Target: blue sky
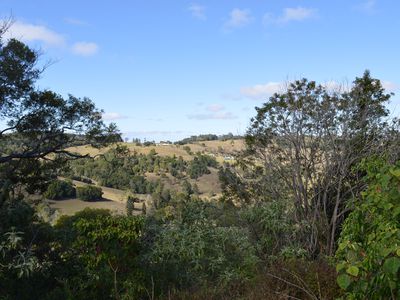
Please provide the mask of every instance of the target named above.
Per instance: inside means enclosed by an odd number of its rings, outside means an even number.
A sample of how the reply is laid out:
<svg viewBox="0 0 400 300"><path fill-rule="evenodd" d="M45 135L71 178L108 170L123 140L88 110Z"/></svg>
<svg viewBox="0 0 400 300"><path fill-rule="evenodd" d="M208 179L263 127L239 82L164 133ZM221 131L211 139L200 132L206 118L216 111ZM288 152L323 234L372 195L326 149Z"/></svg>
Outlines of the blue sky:
<svg viewBox="0 0 400 300"><path fill-rule="evenodd" d="M174 140L194 134L207 133L244 133L251 117L255 115L254 107L259 106L286 81L303 77L332 85L349 82L369 68L374 77L381 79L387 89L396 93L400 92L400 1L369 0L339 1L263 1L259 0L235 1L220 0L216 1L108 1L0 0L0 12L2 19L12 14L15 21L9 35L23 40L37 49L43 49L42 62L49 60L54 62L46 71L38 84L42 88L48 88L64 95L87 96L105 111L104 119L116 122L125 136L161 140ZM397 95L392 99L391 108L398 115L400 100Z"/></svg>

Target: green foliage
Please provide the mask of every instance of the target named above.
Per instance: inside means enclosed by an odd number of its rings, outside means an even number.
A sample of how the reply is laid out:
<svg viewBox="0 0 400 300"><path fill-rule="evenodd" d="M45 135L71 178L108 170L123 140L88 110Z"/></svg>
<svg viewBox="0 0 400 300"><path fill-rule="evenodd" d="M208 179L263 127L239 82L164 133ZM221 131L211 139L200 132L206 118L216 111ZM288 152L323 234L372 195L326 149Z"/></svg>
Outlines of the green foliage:
<svg viewBox="0 0 400 300"><path fill-rule="evenodd" d="M183 149L184 150L186 151L188 155L192 155L194 153L190 150L192 149L188 146L184 146Z"/></svg>
<svg viewBox="0 0 400 300"><path fill-rule="evenodd" d="M78 156L66 150L68 146L76 144L90 144L97 147L121 139L114 123L106 127L101 118L101 111L97 109L92 101L87 98L78 98L70 95L66 98L50 90L41 90L37 88L36 83L43 71L37 67L39 54L20 41L13 39L6 40L2 39L0 43L0 118L3 125L0 134L0 178L7 178L14 184L24 184L29 192L41 190L43 181L46 183L49 173L64 164L67 160ZM54 155L51 160L46 159L50 154ZM1 30L0 35L0 40L5 31Z"/></svg>
<svg viewBox="0 0 400 300"><path fill-rule="evenodd" d="M191 179L196 179L200 177L205 174L209 174L211 173L208 167L212 167L217 168L218 164L214 157L212 157L207 155L203 155L199 153L197 153L193 160L190 162L188 167L187 172Z"/></svg>
<svg viewBox="0 0 400 300"><path fill-rule="evenodd" d="M93 284L97 285L100 279L102 283L107 279L114 283L112 288L114 296L118 299L125 281L129 279L130 286L129 290L131 294L134 292L138 294L143 293L143 284L141 272L137 268L137 259L139 254L140 246L139 240L142 234L143 220L139 217L107 217L88 220L78 220L74 225L77 232L77 237L72 246L73 252L77 254L80 260L84 265L87 272L94 275L101 271L104 277L93 280Z"/></svg>
<svg viewBox="0 0 400 300"><path fill-rule="evenodd" d="M126 295L128 299L137 299L144 291L143 272L139 264L139 258L141 246L140 240L142 235L143 221L141 217L132 216L128 217L122 216L112 216L108 210L98 209L86 209L74 215L61 217L55 226L61 249L61 256L64 263L63 268L58 270L58 277L63 282L65 290L61 294L73 299L119 299Z"/></svg>
<svg viewBox="0 0 400 300"><path fill-rule="evenodd" d="M57 237L61 240L63 244L70 244L75 239L77 234L74 225L77 221L82 220L93 220L97 218L111 217L111 212L106 209L96 209L86 208L71 216L63 215L59 218L54 226L57 232Z"/></svg>
<svg viewBox="0 0 400 300"><path fill-rule="evenodd" d="M53 288L57 283L52 276L53 267L57 260L57 255L53 245L54 239L53 230L49 224L42 223L37 217L31 206L21 199L15 199L11 197L3 203L0 212L0 295L6 299L40 299L48 291L49 287Z"/></svg>
<svg viewBox="0 0 400 300"><path fill-rule="evenodd" d="M386 106L392 94L386 92L379 80L372 77L369 71L365 71L363 75L355 79L350 89L333 91L327 87L305 79L297 80L288 84L284 91L273 95L261 106L256 108L257 114L252 120L246 136L246 148L237 161L238 170L221 172L224 191L235 195L224 195L230 200L251 203L275 200L289 203L287 208L294 212L291 215L299 227L304 228L303 233L297 237L312 257L321 254L333 255L336 249L336 242L339 235L341 226L350 208L347 204L363 190L362 173L354 169L357 164L372 155L388 154L392 159L400 157L399 134L400 121L394 117L391 122L387 121L389 111ZM236 176L231 176L234 171Z"/></svg>
<svg viewBox="0 0 400 300"><path fill-rule="evenodd" d="M189 181L188 180L184 180L182 183L182 190L185 195L188 196L192 195L194 192L193 188Z"/></svg>
<svg viewBox="0 0 400 300"><path fill-rule="evenodd" d="M346 296L350 299L397 299L400 295L400 177L400 164L390 165L380 160L371 160L361 165L367 172L366 181L369 189L362 193L362 199L356 200L354 211L350 213L343 226L336 257L338 259L337 270L339 274L337 281L340 287L346 291Z"/></svg>
<svg viewBox="0 0 400 300"><path fill-rule="evenodd" d="M103 193L101 188L96 186L90 185L86 185L88 186L77 187L76 190L77 198L82 200L85 201L93 201L100 200L102 199L102 195Z"/></svg>
<svg viewBox="0 0 400 300"><path fill-rule="evenodd" d="M48 187L44 195L45 198L53 200L57 200L65 198L70 198L75 197L76 192L74 186L73 188L72 182L59 180L54 180L56 181L51 182Z"/></svg>
<svg viewBox="0 0 400 300"><path fill-rule="evenodd" d="M262 268L258 275L254 284L250 286L242 299L316 299L337 299L341 295L340 290L336 284L336 273L335 269L330 263L323 259L306 260L304 259L286 259L278 258Z"/></svg>
<svg viewBox="0 0 400 300"><path fill-rule="evenodd" d="M240 216L245 221L255 245L257 245L258 255L264 258L267 258L271 256L276 256L280 255L284 257L298 257L297 252L301 251L296 244L296 228L290 218L288 212L286 212L284 203L275 201L275 202L262 203L252 206L245 207L242 211Z"/></svg>
<svg viewBox="0 0 400 300"><path fill-rule="evenodd" d="M161 227L154 237L154 243L148 246L150 267L157 282L164 289L171 285L188 288L192 286L211 285L225 288L231 285L237 285L244 284L253 277L258 259L255 254L255 250L250 241L246 230L238 227L228 227L218 226L210 216L210 212L213 210L211 206L200 201L189 201L182 206L178 217Z"/></svg>
<svg viewBox="0 0 400 300"><path fill-rule="evenodd" d="M126 204L126 212L128 216L132 216L133 214L133 212L135 208L134 205L136 201L137 203L139 199L135 198L131 196L128 196L128 198Z"/></svg>
<svg viewBox="0 0 400 300"><path fill-rule="evenodd" d="M126 146L120 145L108 151L102 156L94 160L79 160L70 162L69 169L65 172L64 176L72 177L91 178L97 181L101 185L114 188L123 189L130 189L133 193L142 194L152 194L156 188L157 184L146 179L146 173L155 173L159 174L168 172L175 177L182 177L187 168L187 164L182 157L168 156L164 157L160 156L152 149L147 155L143 154L139 154L135 152L131 153Z"/></svg>
<svg viewBox="0 0 400 300"><path fill-rule="evenodd" d="M185 138L179 141L175 142L175 144L182 145L186 144L199 142L204 141L208 141L221 140L223 141L231 139L231 140L244 138L242 136L236 135L231 134L233 133L229 133L227 134L222 135L208 134L194 135L188 138Z"/></svg>

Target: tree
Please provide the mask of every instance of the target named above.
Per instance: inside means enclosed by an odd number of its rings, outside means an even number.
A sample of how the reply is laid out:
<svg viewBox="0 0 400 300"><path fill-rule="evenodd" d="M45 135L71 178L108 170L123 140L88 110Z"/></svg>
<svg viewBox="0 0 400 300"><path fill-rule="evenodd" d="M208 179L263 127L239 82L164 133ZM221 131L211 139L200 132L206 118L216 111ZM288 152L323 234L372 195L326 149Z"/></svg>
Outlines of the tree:
<svg viewBox="0 0 400 300"><path fill-rule="evenodd" d="M0 185L3 189L7 186L23 185L30 191L43 187L39 184L49 177L43 174L63 165L66 160L78 158L83 156L68 151L66 147L82 144L90 144L95 147L99 147L108 143L121 140L115 124L105 125L102 120L102 111L97 109L92 101L88 98L79 98L69 95L66 99L56 93L49 90L38 90L35 84L44 70L37 67L39 54L20 41L13 39L6 41L2 38L5 24L0 32L0 122L5 125L0 131Z"/></svg>
<svg viewBox="0 0 400 300"><path fill-rule="evenodd" d="M49 185L44 195L47 199L56 200L57 200L70 197L74 197L76 194L75 188L74 187L70 181L55 180Z"/></svg>
<svg viewBox="0 0 400 300"><path fill-rule="evenodd" d="M22 270L24 275L37 278L46 275L41 273L42 268L32 268L28 266L21 269L21 261L34 262L38 265L48 266L51 238L47 236L51 230L45 230L34 214L33 209L23 200L27 192L44 191L50 181L55 178L55 171L63 166L69 160L84 156L68 151L67 147L83 144L88 144L99 147L121 139L114 123L107 126L103 123L101 115L102 111L97 109L92 101L87 98L78 98L71 95L65 98L49 90L39 90L35 84L45 69L37 67L39 60L38 52L33 50L23 43L14 39L4 40L3 36L9 24L5 22L0 28L0 186L0 240L1 248L8 249L9 255L1 263L9 268ZM18 241L18 248L11 246L16 237ZM13 261L14 251L18 251L18 259ZM12 280L8 283L16 284L17 280ZM16 233L14 227L18 229Z"/></svg>
<svg viewBox="0 0 400 300"><path fill-rule="evenodd" d="M87 186L78 187L76 188L76 192L77 198L78 198L84 201L94 201L102 199L102 195L103 193L101 188L96 186L91 185L87 185Z"/></svg>
<svg viewBox="0 0 400 300"><path fill-rule="evenodd" d="M258 114L252 120L246 136L247 147L239 162L245 171L245 182L249 191L245 199L251 202L276 200L283 201L290 199L289 210L293 212L293 218L304 230L304 245L313 254L324 253L333 254L339 226L351 209L350 201L363 189L360 172L354 171L354 167L364 158L376 154L393 151L388 155L395 158L399 155L398 140L398 120L389 125L386 119L389 111L384 107L392 95L385 93L380 81L371 77L368 70L361 77L356 79L349 91L331 91L313 81L302 79L291 83L283 93L273 95L261 108L256 108Z"/></svg>
<svg viewBox="0 0 400 300"><path fill-rule="evenodd" d="M122 216L112 216L100 210L86 210L85 214L80 213L79 216L65 217L62 224L58 224L58 228L70 234L69 238L64 241L63 248L66 250L64 254L67 260L71 260L76 264L75 269L83 269L80 274L76 274L74 278L67 278L72 282L80 289L86 290L83 297L72 297L82 299L121 299L120 294L130 285L130 292L143 293L143 276L142 271L139 267L139 263L138 258L141 246L140 241L143 229L144 221L141 217L135 216L130 217ZM136 299L139 295L130 295ZM113 291L113 296L106 294Z"/></svg>
<svg viewBox="0 0 400 300"><path fill-rule="evenodd" d="M127 216L132 216L133 214L133 212L135 208L134 204L140 200L131 196L128 196L126 206L126 210Z"/></svg>

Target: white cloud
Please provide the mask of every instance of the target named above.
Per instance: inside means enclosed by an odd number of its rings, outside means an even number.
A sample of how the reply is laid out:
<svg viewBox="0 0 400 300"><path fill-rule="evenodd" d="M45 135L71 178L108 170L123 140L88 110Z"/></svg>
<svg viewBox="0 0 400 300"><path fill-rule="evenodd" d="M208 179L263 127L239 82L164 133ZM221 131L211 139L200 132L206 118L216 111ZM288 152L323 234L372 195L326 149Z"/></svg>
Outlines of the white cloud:
<svg viewBox="0 0 400 300"><path fill-rule="evenodd" d="M84 21L78 19L72 18L65 18L64 21L69 24L72 25L80 26L84 26L88 25L88 23Z"/></svg>
<svg viewBox="0 0 400 300"><path fill-rule="evenodd" d="M253 86L247 87L242 87L240 90L241 95L242 95L248 98L257 99L264 99L264 98L269 96L282 90L283 84L279 82L269 82L265 84L258 84Z"/></svg>
<svg viewBox="0 0 400 300"><path fill-rule="evenodd" d="M224 23L225 28L229 29L243 27L247 25L253 21L253 18L250 11L246 9L240 9L234 8L230 13L229 19Z"/></svg>
<svg viewBox="0 0 400 300"><path fill-rule="evenodd" d="M198 4L192 3L189 7L189 11L191 12L192 16L200 20L206 20L205 9L205 7Z"/></svg>
<svg viewBox="0 0 400 300"><path fill-rule="evenodd" d="M72 45L72 52L75 54L85 56L90 56L96 54L98 51L98 46L96 43L90 42L78 42Z"/></svg>
<svg viewBox="0 0 400 300"><path fill-rule="evenodd" d="M129 118L128 117L119 113L115 112L112 112L108 113L103 113L102 116L103 120L107 121L111 121L123 119Z"/></svg>
<svg viewBox="0 0 400 300"><path fill-rule="evenodd" d="M236 116L229 112L217 112L213 113L206 113L192 114L188 115L189 120L190 119L199 120L228 120L237 119L237 116Z"/></svg>
<svg viewBox="0 0 400 300"><path fill-rule="evenodd" d="M317 15L317 10L312 8L297 7L295 8L285 8L281 16L275 17L269 13L265 14L263 19L263 23L266 24L272 23L281 24L285 24L294 21L303 21L308 19L315 18Z"/></svg>
<svg viewBox="0 0 400 300"><path fill-rule="evenodd" d="M206 109L211 112L219 112L224 110L225 109L223 105L219 104L212 104L210 105L209 105Z"/></svg>
<svg viewBox="0 0 400 300"><path fill-rule="evenodd" d="M25 42L41 42L48 46L53 46L60 47L65 45L65 41L64 37L60 34L53 31L42 25L37 25L25 23L20 21L15 21L9 28L4 35L5 39L13 38L21 40Z"/></svg>
<svg viewBox="0 0 400 300"><path fill-rule="evenodd" d="M381 81L381 83L384 89L390 91L390 92L396 90L398 87L398 85L392 82L388 81Z"/></svg>

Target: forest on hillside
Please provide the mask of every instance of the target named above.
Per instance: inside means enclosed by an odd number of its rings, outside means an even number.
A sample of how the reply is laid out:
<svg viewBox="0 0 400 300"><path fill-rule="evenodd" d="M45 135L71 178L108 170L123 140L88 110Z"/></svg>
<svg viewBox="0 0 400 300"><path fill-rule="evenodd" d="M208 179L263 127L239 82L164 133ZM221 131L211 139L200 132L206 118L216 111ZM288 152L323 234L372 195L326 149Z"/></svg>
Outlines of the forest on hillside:
<svg viewBox="0 0 400 300"><path fill-rule="evenodd" d="M106 125L92 100L71 95L64 97L52 91L39 89L36 84L44 70L38 67L39 53L16 39L0 40L0 227L0 299L319 299L400 299L400 120L389 113L387 106L393 94L385 92L381 82L366 71L354 80L351 87L333 90L306 79L292 81L284 91L273 95L257 108L245 136L245 148L237 154L233 163L221 165L213 156L200 152L191 154L191 161L175 156L160 156L153 149L147 154L132 152L121 143L121 136L115 124ZM54 225L48 222L37 211L44 199L59 199L76 196L83 201L95 201L103 196L98 185L127 190L126 213L121 215L105 209L85 209L73 215L60 216ZM193 182L217 169L222 192L218 197L203 197ZM139 213L133 213L134 194L152 194L152 208L144 206ZM148 179L148 173L174 178L182 183L180 189L170 190L161 182ZM96 157L68 150L76 145L89 145L94 148L109 148ZM75 187L70 180L87 181L87 186ZM187 140L204 141L202 136ZM7 27L0 29L1 38ZM226 135L232 140L240 137Z"/></svg>

